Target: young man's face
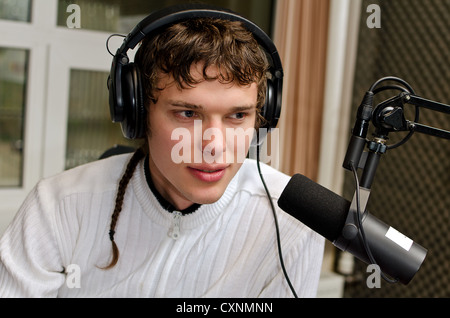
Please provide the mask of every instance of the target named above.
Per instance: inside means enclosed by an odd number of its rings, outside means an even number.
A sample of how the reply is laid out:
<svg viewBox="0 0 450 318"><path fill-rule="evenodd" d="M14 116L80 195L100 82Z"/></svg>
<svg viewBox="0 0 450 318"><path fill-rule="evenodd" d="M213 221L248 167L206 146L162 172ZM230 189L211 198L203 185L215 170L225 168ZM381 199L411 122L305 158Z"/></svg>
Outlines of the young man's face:
<svg viewBox="0 0 450 318"><path fill-rule="evenodd" d="M226 188L239 169L248 151L256 120L257 88L256 83L246 86L240 86L235 83L224 84L217 81L203 81L193 87L181 89L174 83L172 77L166 76L160 80L159 87L164 89L156 94L157 102L149 106L149 125L151 133L148 138L150 153L149 165L153 181L160 194L178 209L183 210L194 203L205 204L216 202L223 194ZM197 79L203 79L201 64L191 66L191 74ZM207 69L209 75L214 76L218 70L213 67Z"/></svg>

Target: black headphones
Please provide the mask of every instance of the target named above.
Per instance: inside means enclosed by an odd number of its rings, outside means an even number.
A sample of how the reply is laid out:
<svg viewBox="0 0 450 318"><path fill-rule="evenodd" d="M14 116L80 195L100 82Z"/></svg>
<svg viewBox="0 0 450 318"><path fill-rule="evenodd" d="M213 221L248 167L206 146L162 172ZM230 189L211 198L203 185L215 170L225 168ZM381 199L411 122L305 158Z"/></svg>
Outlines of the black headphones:
<svg viewBox="0 0 450 318"><path fill-rule="evenodd" d="M112 122L120 122L124 136L129 139L136 139L145 137L145 129L146 113L139 69L134 63L130 63L127 52L135 48L145 37L155 33L170 25L189 19L203 17L216 18L234 21L240 21L253 35L261 47L265 50L271 64L270 71L272 78L268 78L266 100L261 112L267 123L262 127L270 130L276 127L281 113L283 71L280 57L274 44L267 34L255 24L234 12L227 10L205 5L184 4L163 9L153 13L140 22L126 37L114 56L108 81L110 112Z"/></svg>

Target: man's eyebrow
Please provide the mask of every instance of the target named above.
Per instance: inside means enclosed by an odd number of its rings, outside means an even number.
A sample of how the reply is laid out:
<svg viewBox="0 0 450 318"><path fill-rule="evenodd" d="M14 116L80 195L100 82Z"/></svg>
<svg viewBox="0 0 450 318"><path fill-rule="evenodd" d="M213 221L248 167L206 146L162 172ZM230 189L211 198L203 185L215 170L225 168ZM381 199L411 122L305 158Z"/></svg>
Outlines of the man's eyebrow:
<svg viewBox="0 0 450 318"><path fill-rule="evenodd" d="M204 107L200 105L193 104L181 101L170 101L169 103L171 106L180 107L196 110L202 110Z"/></svg>
<svg viewBox="0 0 450 318"><path fill-rule="evenodd" d="M256 105L248 105L246 106L237 106L232 108L232 111L235 112L249 111L250 110L256 109Z"/></svg>
<svg viewBox="0 0 450 318"><path fill-rule="evenodd" d="M180 107L195 110L202 110L205 108L201 105L198 105L185 102L181 101L170 101L170 105L177 107ZM231 112L238 112L247 111L251 110L256 109L256 105L244 105L242 106L235 106L230 109Z"/></svg>

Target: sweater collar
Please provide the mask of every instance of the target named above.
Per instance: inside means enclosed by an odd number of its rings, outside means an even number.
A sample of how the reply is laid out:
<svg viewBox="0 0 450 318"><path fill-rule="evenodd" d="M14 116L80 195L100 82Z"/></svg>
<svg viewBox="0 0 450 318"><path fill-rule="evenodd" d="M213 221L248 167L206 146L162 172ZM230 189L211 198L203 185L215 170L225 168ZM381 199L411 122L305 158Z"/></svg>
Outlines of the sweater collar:
<svg viewBox="0 0 450 318"><path fill-rule="evenodd" d="M150 189L160 204L162 208L166 210L171 213L177 210L174 206L163 197L156 188L153 182L150 171L149 166L149 155L147 155L144 161L144 168L145 178L148 185ZM183 215L189 214L194 212L202 205L200 204L194 204L184 210L180 211Z"/></svg>

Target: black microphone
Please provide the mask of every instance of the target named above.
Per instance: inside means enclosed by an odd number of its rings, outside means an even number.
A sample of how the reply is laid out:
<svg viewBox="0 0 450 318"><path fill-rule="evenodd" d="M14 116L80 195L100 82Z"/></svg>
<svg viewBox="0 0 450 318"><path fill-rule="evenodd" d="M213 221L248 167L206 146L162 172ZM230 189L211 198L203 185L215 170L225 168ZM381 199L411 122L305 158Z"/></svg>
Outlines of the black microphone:
<svg viewBox="0 0 450 318"><path fill-rule="evenodd" d="M360 235L356 235L354 239L347 239L343 236L342 231L345 225L350 208L351 203L335 193L300 174L296 174L291 179L278 200L278 204L280 208L301 222L333 243L337 248L350 253L365 263L370 264L370 258L367 253ZM370 214L366 211L362 216L362 224L366 240L374 259L382 272L387 274L404 284L408 284L419 269L425 258L427 250L380 220Z"/></svg>
<svg viewBox="0 0 450 318"><path fill-rule="evenodd" d="M366 137L368 132L369 126L370 121L372 117L372 113L373 101L374 95L372 91L367 91L364 96L363 100L358 108L355 124L352 130L352 133L348 148L344 159L343 166L346 170L351 170L352 163L355 167L358 167L364 148L366 144Z"/></svg>

